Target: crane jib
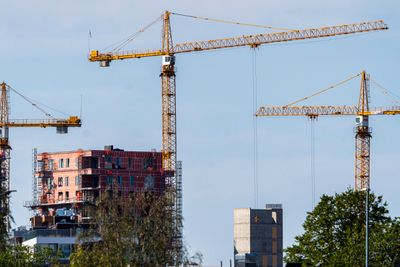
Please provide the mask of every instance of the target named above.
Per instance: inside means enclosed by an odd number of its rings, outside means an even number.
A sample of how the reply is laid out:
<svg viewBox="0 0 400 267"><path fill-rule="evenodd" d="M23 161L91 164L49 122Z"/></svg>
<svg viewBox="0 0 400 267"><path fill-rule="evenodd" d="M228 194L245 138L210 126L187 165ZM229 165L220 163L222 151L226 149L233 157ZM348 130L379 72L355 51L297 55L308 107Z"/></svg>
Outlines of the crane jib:
<svg viewBox="0 0 400 267"><path fill-rule="evenodd" d="M101 53L97 50L91 51L89 55L89 61L104 61L109 62L115 60L129 59L147 57L161 56L169 54L174 54L210 50L246 46L258 46L264 44L294 41L310 39L331 37L336 36L382 30L387 30L388 26L381 20L376 21L364 22L360 23L307 29L273 33L261 34L235 37L210 40L180 43L175 45L172 50L168 53L160 49L156 50L140 51L131 51L113 52Z"/></svg>

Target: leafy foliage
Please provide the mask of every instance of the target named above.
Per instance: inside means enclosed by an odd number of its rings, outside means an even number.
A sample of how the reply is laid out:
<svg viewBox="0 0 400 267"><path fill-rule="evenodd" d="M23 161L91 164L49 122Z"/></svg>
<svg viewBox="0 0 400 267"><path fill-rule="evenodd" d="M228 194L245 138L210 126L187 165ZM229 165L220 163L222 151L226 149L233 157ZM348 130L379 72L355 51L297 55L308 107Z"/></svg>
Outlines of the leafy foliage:
<svg viewBox="0 0 400 267"><path fill-rule="evenodd" d="M8 229L10 229L11 223L14 222L9 206L9 197L5 187L1 185L1 179L0 181L0 253L5 251L7 248L7 242L9 237L8 234Z"/></svg>
<svg viewBox="0 0 400 267"><path fill-rule="evenodd" d="M30 266L34 267L45 266L60 266L58 259L60 258L60 251L54 252L52 248L46 247L42 248L36 246L34 250L26 246L16 245L18 246L7 246L0 254L0 266Z"/></svg>
<svg viewBox="0 0 400 267"><path fill-rule="evenodd" d="M194 265L195 266L202 266L203 260L203 255L200 251L196 251L194 255L189 258L187 262L184 263L187 264L183 266L187 266L186 265L190 266Z"/></svg>
<svg viewBox="0 0 400 267"><path fill-rule="evenodd" d="M365 192L355 191L349 188L346 192L333 196L323 195L320 201L313 211L309 213L303 225L304 230L303 234L295 238L296 243L290 247L286 248L285 262L300 262L305 266L365 266ZM369 219L369 226L370 260L371 266L394 266L394 264L400 262L400 222L399 218L391 219L388 214L387 203L383 203L382 196L377 197L373 194L370 194L369 199L370 206Z"/></svg>
<svg viewBox="0 0 400 267"><path fill-rule="evenodd" d="M175 260L179 255L178 251L174 250L172 245L174 236L176 236L176 228L174 222L174 215L171 208L171 198L166 194L162 195L149 192L138 193L129 197L116 195L107 195L101 199L97 206L93 210L93 216L95 228L86 235L80 237L81 244L75 253L70 257L71 266L128 266L162 266L173 265Z"/></svg>

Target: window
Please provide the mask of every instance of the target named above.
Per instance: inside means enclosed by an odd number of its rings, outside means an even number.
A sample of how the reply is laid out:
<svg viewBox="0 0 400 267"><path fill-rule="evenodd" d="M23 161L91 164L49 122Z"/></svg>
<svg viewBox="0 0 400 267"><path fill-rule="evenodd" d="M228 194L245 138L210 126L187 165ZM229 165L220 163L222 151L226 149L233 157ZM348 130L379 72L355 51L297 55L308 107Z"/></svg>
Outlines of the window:
<svg viewBox="0 0 400 267"><path fill-rule="evenodd" d="M60 158L62 159L59 159L59 168L63 168L64 166L64 159Z"/></svg>
<svg viewBox="0 0 400 267"><path fill-rule="evenodd" d="M277 228L276 227L272 227L272 239L276 239L277 237Z"/></svg>
<svg viewBox="0 0 400 267"><path fill-rule="evenodd" d="M118 156L116 159L115 165L116 163L116 168L120 168L121 162L120 158Z"/></svg>
<svg viewBox="0 0 400 267"><path fill-rule="evenodd" d="M267 242L262 242L262 251L267 251Z"/></svg>
<svg viewBox="0 0 400 267"><path fill-rule="evenodd" d="M118 176L118 184L121 185L122 185L122 176Z"/></svg>
<svg viewBox="0 0 400 267"><path fill-rule="evenodd" d="M130 185L133 186L134 186L135 180L134 176L130 176Z"/></svg>
<svg viewBox="0 0 400 267"><path fill-rule="evenodd" d="M66 167L68 168L70 165L70 159L68 158L66 158Z"/></svg>
<svg viewBox="0 0 400 267"><path fill-rule="evenodd" d="M92 157L94 156L90 157L90 168L99 168L99 158L97 157Z"/></svg>
<svg viewBox="0 0 400 267"><path fill-rule="evenodd" d="M64 185L67 186L69 186L69 177L65 177L64 181Z"/></svg>
<svg viewBox="0 0 400 267"><path fill-rule="evenodd" d="M262 255L262 266L268 266L268 256L266 255Z"/></svg>
<svg viewBox="0 0 400 267"><path fill-rule="evenodd" d="M80 181L79 176L76 176L75 179L75 186L79 186L80 185Z"/></svg>
<svg viewBox="0 0 400 267"><path fill-rule="evenodd" d="M62 256L65 258L68 258L71 254L72 250L71 249L71 245L69 244L59 244L59 248L57 249L62 252Z"/></svg>
<svg viewBox="0 0 400 267"><path fill-rule="evenodd" d="M54 160L52 159L50 159L49 162L49 171L53 171Z"/></svg>
<svg viewBox="0 0 400 267"><path fill-rule="evenodd" d="M62 187L63 185L63 177L58 177L58 187Z"/></svg>
<svg viewBox="0 0 400 267"><path fill-rule="evenodd" d="M51 191L52 188L53 190L54 184L52 176L51 178L48 178L47 184L48 182L48 187Z"/></svg>
<svg viewBox="0 0 400 267"><path fill-rule="evenodd" d="M153 167L154 163L154 159L150 157L149 158L145 158L143 162L143 167L144 169L153 168L154 166Z"/></svg>
<svg viewBox="0 0 400 267"><path fill-rule="evenodd" d="M51 249L54 253L57 252L58 248L58 244L54 243L51 243L46 246L42 246L44 247L48 247L51 248Z"/></svg>
<svg viewBox="0 0 400 267"><path fill-rule="evenodd" d="M278 241L274 240L272 242L272 253L275 254L277 253L277 242Z"/></svg>
<svg viewBox="0 0 400 267"><path fill-rule="evenodd" d="M69 199L69 193L67 190L65 193L65 200L68 201Z"/></svg>
<svg viewBox="0 0 400 267"><path fill-rule="evenodd" d="M93 176L92 182L92 186L95 187L99 187L99 177L97 176Z"/></svg>
<svg viewBox="0 0 400 267"><path fill-rule="evenodd" d="M42 170L44 165L44 162L40 160L38 161L37 162L37 167L36 165L37 170L34 171L41 170Z"/></svg>
<svg viewBox="0 0 400 267"><path fill-rule="evenodd" d="M58 201L62 201L63 199L63 192L59 192L58 195Z"/></svg>
<svg viewBox="0 0 400 267"><path fill-rule="evenodd" d="M113 168L112 167L112 159L111 155L105 155L105 159L104 168L109 169Z"/></svg>
<svg viewBox="0 0 400 267"><path fill-rule="evenodd" d="M108 178L107 176L107 182L106 180L107 184L108 185L112 185L113 183L113 177L109 176Z"/></svg>
<svg viewBox="0 0 400 267"><path fill-rule="evenodd" d="M79 166L78 167L79 163L79 159L77 158L75 158L75 167L78 168Z"/></svg>
<svg viewBox="0 0 400 267"><path fill-rule="evenodd" d="M128 168L132 168L132 158L128 158Z"/></svg>
<svg viewBox="0 0 400 267"><path fill-rule="evenodd" d="M278 264L277 255L273 255L272 258L272 266L278 266Z"/></svg>
<svg viewBox="0 0 400 267"><path fill-rule="evenodd" d="M145 177L144 181L144 185L145 189L154 189L154 176L150 175L149 175Z"/></svg>

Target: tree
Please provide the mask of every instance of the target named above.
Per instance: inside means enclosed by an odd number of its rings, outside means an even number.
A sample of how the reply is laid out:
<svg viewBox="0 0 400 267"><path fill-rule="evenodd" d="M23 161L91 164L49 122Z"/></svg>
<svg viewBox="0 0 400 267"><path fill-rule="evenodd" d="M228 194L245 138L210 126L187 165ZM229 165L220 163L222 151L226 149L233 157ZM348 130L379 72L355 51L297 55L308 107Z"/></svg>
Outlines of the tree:
<svg viewBox="0 0 400 267"><path fill-rule="evenodd" d="M9 240L9 234L8 230L10 229L11 223L12 222L14 222L9 206L9 195L12 191L6 191L6 187L2 184L1 175L0 176L0 253L5 252L8 246Z"/></svg>
<svg viewBox="0 0 400 267"><path fill-rule="evenodd" d="M20 245L13 246L7 246L5 250L0 253L0 266L31 266L35 267L46 266L62 266L59 262L59 258L61 257L61 251L54 252L52 248L48 247L42 247L44 248L38 246L33 249L29 247Z"/></svg>
<svg viewBox="0 0 400 267"><path fill-rule="evenodd" d="M203 255L200 251L196 251L194 255L189 258L189 259L185 264L185 265L190 266L202 266L203 260Z"/></svg>
<svg viewBox="0 0 400 267"><path fill-rule="evenodd" d="M300 262L305 266L365 266L365 192L349 189L343 193L332 196L324 195L321 197L320 201L313 211L309 213L303 225L304 230L303 234L295 237L296 244L286 248L285 262ZM388 214L387 203L382 201L382 196L376 197L372 192L369 197L370 208L369 219L369 224L370 262L371 266L393 266L397 263L400 263L400 220L397 218L391 219Z"/></svg>
<svg viewBox="0 0 400 267"><path fill-rule="evenodd" d="M92 208L94 228L86 234L80 236L80 245L76 252L72 254L70 258L71 266L156 266L173 266L180 254L173 246L173 239L176 234L176 230L173 213L171 199L169 194L160 194L149 192L136 193L130 196L123 196L110 192L110 194L104 194L98 204Z"/></svg>

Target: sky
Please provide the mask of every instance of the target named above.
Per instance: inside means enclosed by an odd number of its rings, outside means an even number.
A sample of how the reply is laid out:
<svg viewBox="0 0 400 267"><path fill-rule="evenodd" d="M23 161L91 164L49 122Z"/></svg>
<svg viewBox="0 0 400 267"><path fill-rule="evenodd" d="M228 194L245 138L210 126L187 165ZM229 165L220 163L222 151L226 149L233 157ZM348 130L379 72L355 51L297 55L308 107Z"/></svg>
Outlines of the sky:
<svg viewBox="0 0 400 267"><path fill-rule="evenodd" d="M79 149L102 149L105 144L128 150L161 150L161 128L160 57L112 62L109 69L87 61L88 49L102 49L138 31L167 10L184 14L294 29L316 27L382 19L388 24L390 30L322 40L293 42L262 46L254 52L249 47L177 55L177 105L178 159L183 161L184 233L189 252L202 251L207 266L219 266L221 260L226 267L233 256L233 208L255 207L253 179L253 78L252 59L255 52L257 80L257 102L261 105L284 105L365 70L380 84L400 96L400 83L398 79L400 28L400 2L393 0L372 1L350 0L304 1L272 0L241 1L237 0L113 1L51 1L47 0L7 1L1 0L2 14L0 18L1 50L0 78L23 94L71 115L80 114L82 97L82 128L71 128L68 135L55 135L55 129L10 129L10 142L12 147L11 172L11 187L18 191L12 195L12 211L17 225L28 225L30 213L22 204L31 199L32 149L36 147L41 152ZM258 175L259 209L267 203L282 203L284 211L284 247L293 244L295 236L302 233L302 224L312 205L310 156L311 138L311 125L307 118L258 118ZM354 184L354 117L322 117L315 123L316 183L316 196L343 192ZM400 216L400 207L397 192L400 185L399 143L400 117L377 116L371 118L373 137L371 147L371 187L376 194L383 195L392 216ZM174 16L171 20L174 43L264 33L264 29L215 23ZM345 85L309 101L303 105L356 105L360 80L354 79ZM160 26L158 22L125 49L160 48ZM11 118L45 118L42 114L15 95L11 95ZM371 85L371 106L389 106L393 104L376 86ZM66 115L54 112L57 117Z"/></svg>

